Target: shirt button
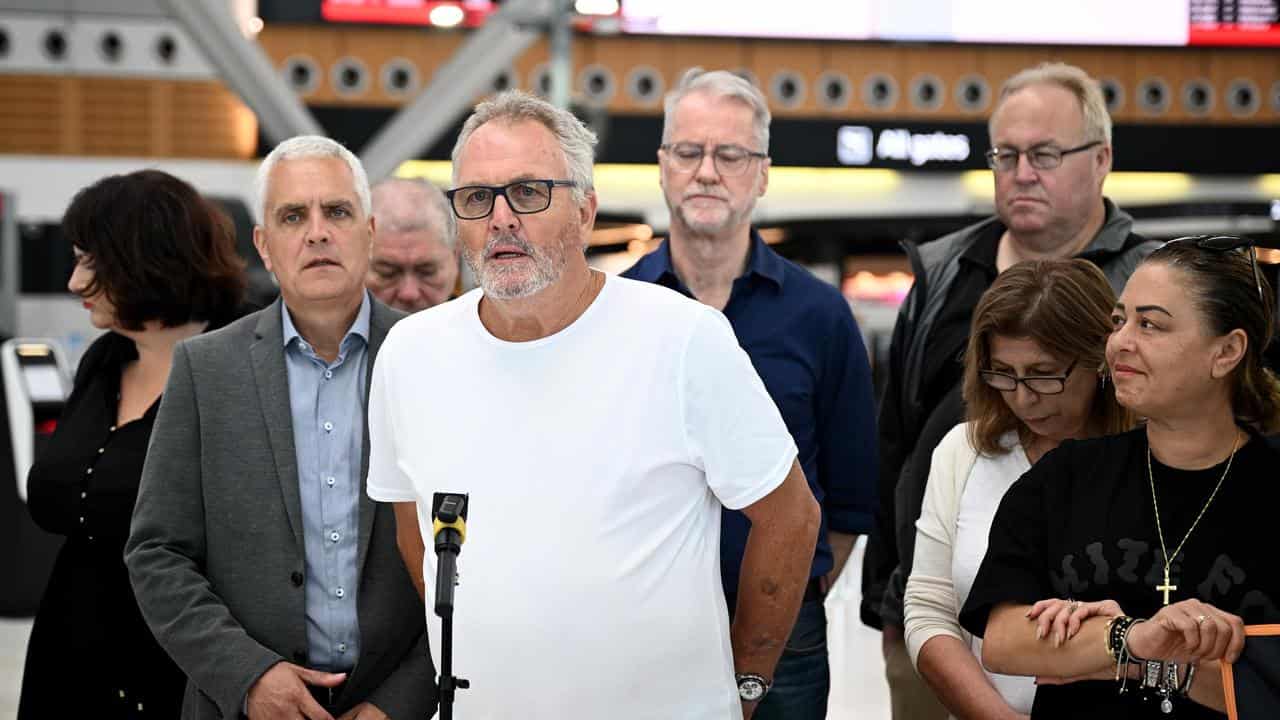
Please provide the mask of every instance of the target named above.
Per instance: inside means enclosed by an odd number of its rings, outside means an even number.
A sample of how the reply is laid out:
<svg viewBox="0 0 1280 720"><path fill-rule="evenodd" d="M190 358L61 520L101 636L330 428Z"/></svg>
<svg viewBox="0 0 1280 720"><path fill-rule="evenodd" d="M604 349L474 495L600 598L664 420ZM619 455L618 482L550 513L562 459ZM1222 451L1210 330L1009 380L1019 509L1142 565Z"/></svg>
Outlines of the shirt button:
<svg viewBox="0 0 1280 720"><path fill-rule="evenodd" d="M345 643L339 643L337 647L337 650L341 653L345 653L347 649L347 644Z"/></svg>
<svg viewBox="0 0 1280 720"><path fill-rule="evenodd" d="M345 597L345 591L343 587L338 587L335 591L335 596L339 598Z"/></svg>
<svg viewBox="0 0 1280 720"><path fill-rule="evenodd" d="M84 524L85 522L85 518L82 516L79 517L79 522L80 524Z"/></svg>
<svg viewBox="0 0 1280 720"><path fill-rule="evenodd" d="M330 532L329 539L333 542L338 542L341 537L340 533L336 531Z"/></svg>
<svg viewBox="0 0 1280 720"><path fill-rule="evenodd" d="M304 577L302 573L295 570L290 576L290 580L292 584L296 587L301 587L304 581Z"/></svg>
<svg viewBox="0 0 1280 720"><path fill-rule="evenodd" d="M80 497L82 500L87 498L87 492L83 491L80 493Z"/></svg>
<svg viewBox="0 0 1280 720"><path fill-rule="evenodd" d="M115 425L113 425L109 427L109 432L115 432L117 428Z"/></svg>
<svg viewBox="0 0 1280 720"><path fill-rule="evenodd" d="M93 473L93 469L94 468L90 467L86 469L86 475L92 475Z"/></svg>
<svg viewBox="0 0 1280 720"><path fill-rule="evenodd" d="M333 374L332 370L326 370L323 376L327 379L331 379L333 375Z"/></svg>
<svg viewBox="0 0 1280 720"><path fill-rule="evenodd" d="M333 476L328 476L325 481L327 485L331 487L335 485L337 479Z"/></svg>
<svg viewBox="0 0 1280 720"><path fill-rule="evenodd" d="M323 423L323 429L327 432L331 432L333 428L333 423L328 421Z"/></svg>
<svg viewBox="0 0 1280 720"><path fill-rule="evenodd" d="M98 454L103 454L105 450L105 448L103 447L99 447L97 451Z"/></svg>

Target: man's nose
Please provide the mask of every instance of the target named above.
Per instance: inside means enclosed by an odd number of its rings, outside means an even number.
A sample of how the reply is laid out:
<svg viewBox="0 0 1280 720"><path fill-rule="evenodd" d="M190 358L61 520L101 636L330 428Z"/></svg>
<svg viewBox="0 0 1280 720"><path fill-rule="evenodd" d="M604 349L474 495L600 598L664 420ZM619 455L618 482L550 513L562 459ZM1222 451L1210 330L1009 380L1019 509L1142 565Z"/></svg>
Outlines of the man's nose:
<svg viewBox="0 0 1280 720"><path fill-rule="evenodd" d="M306 225L305 231L306 233L305 238L308 244L323 243L327 243L329 239L329 227L322 215L313 215Z"/></svg>
<svg viewBox="0 0 1280 720"><path fill-rule="evenodd" d="M511 208L505 196L499 196L494 198L494 203L492 211L490 215L490 229L497 231L508 231L513 230L518 227L520 222L517 214Z"/></svg>
<svg viewBox="0 0 1280 720"><path fill-rule="evenodd" d="M717 184L721 179L718 169L715 165L714 152L705 152L702 157L695 171L695 178L700 182L704 184Z"/></svg>
<svg viewBox="0 0 1280 720"><path fill-rule="evenodd" d="M1020 183L1026 184L1035 183L1038 179L1038 174L1035 168L1031 164L1029 153L1019 153L1014 170L1015 180Z"/></svg>

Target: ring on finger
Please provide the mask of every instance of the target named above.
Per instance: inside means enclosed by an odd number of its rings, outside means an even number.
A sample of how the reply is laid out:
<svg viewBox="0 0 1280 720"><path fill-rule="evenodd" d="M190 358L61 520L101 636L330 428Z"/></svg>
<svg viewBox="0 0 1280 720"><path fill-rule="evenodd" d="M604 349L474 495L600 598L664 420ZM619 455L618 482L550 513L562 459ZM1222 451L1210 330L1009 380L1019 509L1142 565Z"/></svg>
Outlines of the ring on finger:
<svg viewBox="0 0 1280 720"><path fill-rule="evenodd" d="M1196 622L1198 626L1203 624L1207 619L1207 615L1201 614L1195 618Z"/></svg>

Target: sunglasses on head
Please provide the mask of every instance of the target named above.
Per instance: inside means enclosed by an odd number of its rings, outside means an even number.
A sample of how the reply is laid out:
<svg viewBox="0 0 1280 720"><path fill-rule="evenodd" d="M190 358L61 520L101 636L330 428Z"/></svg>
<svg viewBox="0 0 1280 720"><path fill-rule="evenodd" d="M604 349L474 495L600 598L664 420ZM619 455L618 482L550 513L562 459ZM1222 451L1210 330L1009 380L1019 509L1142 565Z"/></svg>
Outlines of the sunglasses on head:
<svg viewBox="0 0 1280 720"><path fill-rule="evenodd" d="M1265 301L1261 283L1261 275L1257 261L1256 244L1253 240L1236 236L1222 235L1200 235L1176 238L1165 243L1167 245L1178 243L1190 244L1204 250L1222 252L1247 248L1247 253L1250 259L1256 287L1260 301Z"/></svg>

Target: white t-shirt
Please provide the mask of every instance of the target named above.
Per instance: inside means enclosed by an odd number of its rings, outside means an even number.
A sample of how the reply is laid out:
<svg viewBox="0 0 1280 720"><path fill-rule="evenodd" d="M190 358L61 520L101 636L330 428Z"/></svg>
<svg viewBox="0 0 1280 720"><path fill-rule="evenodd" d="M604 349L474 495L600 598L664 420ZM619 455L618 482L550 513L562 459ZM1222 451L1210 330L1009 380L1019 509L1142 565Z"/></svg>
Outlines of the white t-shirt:
<svg viewBox="0 0 1280 720"><path fill-rule="evenodd" d="M454 674L471 680L471 688L458 692L455 709L458 720L508 720L512 718L729 719L741 717L719 567L720 505L740 510L780 486L797 453L785 424L722 314L666 288L609 276L597 299L572 325L549 337L519 344L498 340L478 320L479 290L403 320L389 333L377 356L369 406L370 445L369 495L377 501L418 501L420 528L428 548L424 564L431 649L439 667L439 621L432 612L435 572L429 505L435 492L470 493L468 531L458 562L454 625Z"/></svg>

